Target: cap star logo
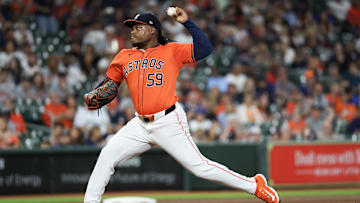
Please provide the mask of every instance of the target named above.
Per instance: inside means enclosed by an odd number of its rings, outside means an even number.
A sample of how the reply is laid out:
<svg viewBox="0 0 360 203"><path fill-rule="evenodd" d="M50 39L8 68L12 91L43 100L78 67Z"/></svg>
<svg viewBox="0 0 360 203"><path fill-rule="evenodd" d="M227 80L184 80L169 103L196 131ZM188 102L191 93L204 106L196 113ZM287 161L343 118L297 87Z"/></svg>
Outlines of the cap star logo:
<svg viewBox="0 0 360 203"><path fill-rule="evenodd" d="M134 19L137 20L135 19L139 19L138 18L140 15L141 14L137 14Z"/></svg>
<svg viewBox="0 0 360 203"><path fill-rule="evenodd" d="M153 23L152 19L151 21L150 19L149 24L152 25Z"/></svg>

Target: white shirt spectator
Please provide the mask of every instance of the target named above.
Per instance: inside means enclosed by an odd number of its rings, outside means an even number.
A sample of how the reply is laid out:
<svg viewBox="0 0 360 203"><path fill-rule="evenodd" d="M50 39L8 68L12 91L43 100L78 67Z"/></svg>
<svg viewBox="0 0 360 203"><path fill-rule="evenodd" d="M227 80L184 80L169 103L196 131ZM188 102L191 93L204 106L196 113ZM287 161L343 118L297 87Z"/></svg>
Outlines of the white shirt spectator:
<svg viewBox="0 0 360 203"><path fill-rule="evenodd" d="M252 123L259 124L263 122L264 120L260 112L256 106L254 105L248 106L244 104L240 104L236 109L237 119L240 124L245 124Z"/></svg>
<svg viewBox="0 0 360 203"><path fill-rule="evenodd" d="M291 65L293 62L295 58L296 54L295 50L292 48L288 46L285 51L284 56L284 63L287 65Z"/></svg>
<svg viewBox="0 0 360 203"><path fill-rule="evenodd" d="M331 12L338 20L343 21L346 19L349 8L350 10L351 4L349 1L350 0L341 0L339 1L333 0L327 2L327 6L330 8Z"/></svg>
<svg viewBox="0 0 360 203"><path fill-rule="evenodd" d="M164 29L170 33L170 34L175 35L179 33L183 32L184 28L184 26L179 23L175 22L177 21L172 20L170 21L165 21L163 24Z"/></svg>
<svg viewBox="0 0 360 203"><path fill-rule="evenodd" d="M236 63L233 65L232 72L227 74L225 78L228 84L234 84L238 92L242 92L247 79L247 76L241 72L243 71L243 67L241 64L237 63Z"/></svg>
<svg viewBox="0 0 360 203"><path fill-rule="evenodd" d="M205 119L200 121L201 120L194 120L196 119L189 121L189 125L191 132L195 132L199 130L206 131L210 129L211 127L211 121L209 119Z"/></svg>
<svg viewBox="0 0 360 203"><path fill-rule="evenodd" d="M67 81L70 87L74 87L76 85L80 83L85 82L86 78L86 77L81 70L80 65L77 63L72 63L67 66L62 62L59 65L59 70L67 73Z"/></svg>
<svg viewBox="0 0 360 203"><path fill-rule="evenodd" d="M5 67L8 64L12 57L14 57L14 53L0 52L0 69Z"/></svg>
<svg viewBox="0 0 360 203"><path fill-rule="evenodd" d="M176 41L180 43L193 43L193 40L191 35L190 34L186 34L182 32L178 34L177 34L174 39Z"/></svg>
<svg viewBox="0 0 360 203"><path fill-rule="evenodd" d="M244 74L234 75L236 74L230 73L226 75L226 80L228 83L229 84L234 84L238 92L242 92L247 79L247 76Z"/></svg>
<svg viewBox="0 0 360 203"><path fill-rule="evenodd" d="M110 118L106 107L101 109L100 113L97 112L99 111L92 111L88 110L85 106L79 106L77 109L74 119L74 124L76 127L89 129L94 126L96 126L100 127L101 133L104 134L108 131L107 130L108 126L110 126Z"/></svg>
<svg viewBox="0 0 360 203"><path fill-rule="evenodd" d="M106 49L106 33L102 30L91 30L84 36L83 43L83 47L86 47L87 44L91 44L94 46L96 53L101 53L105 51Z"/></svg>
<svg viewBox="0 0 360 203"><path fill-rule="evenodd" d="M19 44L23 44L24 42L25 41L29 43L30 44L34 44L34 39L32 34L27 28L26 30L26 26L24 22L19 22L18 25L18 29L14 31L14 37L17 43Z"/></svg>

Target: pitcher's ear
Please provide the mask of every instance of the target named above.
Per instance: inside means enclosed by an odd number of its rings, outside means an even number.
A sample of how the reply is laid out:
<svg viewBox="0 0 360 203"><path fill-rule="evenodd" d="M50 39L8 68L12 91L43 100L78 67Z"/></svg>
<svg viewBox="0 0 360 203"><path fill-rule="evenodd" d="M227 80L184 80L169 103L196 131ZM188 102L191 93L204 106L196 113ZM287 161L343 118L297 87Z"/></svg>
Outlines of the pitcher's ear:
<svg viewBox="0 0 360 203"><path fill-rule="evenodd" d="M151 27L150 33L151 32L153 34L157 32L158 32L156 28L152 26Z"/></svg>

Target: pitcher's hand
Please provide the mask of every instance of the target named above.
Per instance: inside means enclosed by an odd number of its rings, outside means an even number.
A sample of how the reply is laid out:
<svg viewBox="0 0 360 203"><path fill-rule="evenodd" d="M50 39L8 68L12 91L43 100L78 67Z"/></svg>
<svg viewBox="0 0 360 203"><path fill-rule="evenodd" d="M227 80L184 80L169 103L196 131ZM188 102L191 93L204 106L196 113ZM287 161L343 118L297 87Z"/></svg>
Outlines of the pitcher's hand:
<svg viewBox="0 0 360 203"><path fill-rule="evenodd" d="M183 24L184 23L189 19L188 15L187 14L183 9L179 7L175 7L176 9L176 13L171 17L175 18L176 21ZM167 8L168 9L171 7Z"/></svg>

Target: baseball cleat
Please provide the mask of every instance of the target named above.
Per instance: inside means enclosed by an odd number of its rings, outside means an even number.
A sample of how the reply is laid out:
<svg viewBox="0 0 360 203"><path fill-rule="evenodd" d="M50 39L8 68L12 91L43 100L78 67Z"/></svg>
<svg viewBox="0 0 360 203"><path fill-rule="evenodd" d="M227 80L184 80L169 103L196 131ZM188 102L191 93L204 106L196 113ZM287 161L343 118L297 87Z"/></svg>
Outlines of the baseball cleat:
<svg viewBox="0 0 360 203"><path fill-rule="evenodd" d="M273 187L268 186L266 178L261 174L257 174L254 178L255 178L257 185L255 196L264 201L267 203L279 203L280 201L278 193L272 188Z"/></svg>

